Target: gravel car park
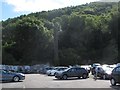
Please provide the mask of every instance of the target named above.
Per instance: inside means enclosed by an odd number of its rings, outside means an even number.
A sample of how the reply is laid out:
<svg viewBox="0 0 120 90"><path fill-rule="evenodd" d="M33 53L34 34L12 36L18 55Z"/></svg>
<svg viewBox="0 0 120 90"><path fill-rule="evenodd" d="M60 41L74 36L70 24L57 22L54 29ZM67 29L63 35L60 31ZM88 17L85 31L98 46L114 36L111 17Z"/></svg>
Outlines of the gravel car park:
<svg viewBox="0 0 120 90"><path fill-rule="evenodd" d="M110 83L110 81L108 80L102 80L98 79L96 82L93 78L93 76L88 77L90 78L84 79L79 79L75 77L70 78L66 80L59 80L54 77L50 77L43 74L25 74L25 78L26 77L24 81L16 82L10 82L4 83L0 83L1 86L2 84L2 88L100 88L98 89L103 88L108 88L108 90L118 90L119 87L120 89L120 86L119 85L115 86L111 86Z"/></svg>
<svg viewBox="0 0 120 90"><path fill-rule="evenodd" d="M78 66L72 66L66 69L61 71L62 70L58 70L56 75L54 76L56 77L50 77L44 74L38 74L40 73L34 74L24 74L25 76L25 80L23 80L19 82L13 82L1 83L3 88L69 88L67 87L72 88L120 88L119 83L117 80L117 77L115 77L112 71L112 79L108 80L104 80L99 78L95 81L93 78L95 77L89 73L88 72L85 68L82 68ZM51 67L47 67L45 70L45 73L46 71L51 69ZM81 68L83 71L82 73L80 70ZM119 70L118 68L117 70ZM111 81L111 85L110 83ZM88 77L90 78L87 78Z"/></svg>

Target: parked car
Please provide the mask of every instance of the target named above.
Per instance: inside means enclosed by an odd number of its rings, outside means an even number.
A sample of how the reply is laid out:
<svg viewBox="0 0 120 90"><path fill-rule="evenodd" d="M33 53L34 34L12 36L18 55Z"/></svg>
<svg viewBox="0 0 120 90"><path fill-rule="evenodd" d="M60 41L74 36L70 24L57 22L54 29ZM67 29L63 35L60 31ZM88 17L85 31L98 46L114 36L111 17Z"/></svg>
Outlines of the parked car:
<svg viewBox="0 0 120 90"><path fill-rule="evenodd" d="M54 75L54 77L56 73L62 71L66 70L68 67L59 67L55 70Z"/></svg>
<svg viewBox="0 0 120 90"><path fill-rule="evenodd" d="M0 81L15 81L16 82L20 80L24 80L25 79L25 75L21 73L17 73L9 71L4 70L0 70Z"/></svg>
<svg viewBox="0 0 120 90"><path fill-rule="evenodd" d="M105 66L101 67L103 66L100 66L96 67L98 71L97 76L98 77L99 77L105 80L106 79L111 79L111 75L113 68L107 67L109 66Z"/></svg>
<svg viewBox="0 0 120 90"><path fill-rule="evenodd" d="M118 82L120 85L120 66L119 66L115 68L114 68L111 75L111 79L110 80L112 86L113 84L113 86L117 84Z"/></svg>
<svg viewBox="0 0 120 90"><path fill-rule="evenodd" d="M66 67L56 67L52 69L47 71L47 75L50 76L55 76L56 73L60 71L62 71L68 68Z"/></svg>
<svg viewBox="0 0 120 90"><path fill-rule="evenodd" d="M76 77L81 78L81 77L85 79L88 77L88 71L86 69L77 67L72 67L67 69L66 69L63 71L58 72L55 74L55 78L62 79L67 79L69 77Z"/></svg>
<svg viewBox="0 0 120 90"><path fill-rule="evenodd" d="M46 74L49 76L53 76L57 68L54 67L46 71Z"/></svg>
<svg viewBox="0 0 120 90"><path fill-rule="evenodd" d="M46 67L42 69L40 73L43 74L47 74L47 71L51 70L55 67Z"/></svg>

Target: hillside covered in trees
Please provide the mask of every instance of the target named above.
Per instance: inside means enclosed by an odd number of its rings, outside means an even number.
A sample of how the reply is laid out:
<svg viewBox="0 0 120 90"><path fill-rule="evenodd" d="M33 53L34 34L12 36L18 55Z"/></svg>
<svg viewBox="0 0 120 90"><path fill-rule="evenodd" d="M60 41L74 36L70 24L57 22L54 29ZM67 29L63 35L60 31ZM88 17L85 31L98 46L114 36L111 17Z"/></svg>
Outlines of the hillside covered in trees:
<svg viewBox="0 0 120 90"><path fill-rule="evenodd" d="M90 64L94 62L105 63L111 64L120 62L120 56L119 52L120 44L120 37L118 37L120 34L119 29L120 31L119 21L120 23L120 14L119 10L120 2L119 3L115 2L108 2L104 3L100 2L95 2L87 4L72 7L68 7L49 11L45 11L33 13L26 15L22 15L19 17L8 19L5 21L1 21L2 25L2 63L5 64L28 64L26 65L45 63L49 62L51 64L64 65L85 64ZM57 49L58 55L57 60L55 60L56 58L55 49ZM59 45L55 47L55 44Z"/></svg>

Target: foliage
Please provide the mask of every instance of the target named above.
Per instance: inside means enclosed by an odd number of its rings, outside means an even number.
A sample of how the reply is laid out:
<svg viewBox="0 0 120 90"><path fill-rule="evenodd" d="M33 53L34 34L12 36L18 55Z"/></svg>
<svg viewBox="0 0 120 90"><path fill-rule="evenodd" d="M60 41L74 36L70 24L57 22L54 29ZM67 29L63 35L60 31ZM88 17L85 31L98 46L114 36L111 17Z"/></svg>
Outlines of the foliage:
<svg viewBox="0 0 120 90"><path fill-rule="evenodd" d="M38 12L29 14L30 15L23 15L19 17L2 21L2 36L3 62L5 64L28 64L45 63L50 62L48 63L54 64L54 49L55 32L57 33L58 37L58 51L59 65L64 65L85 64L90 64L95 62L106 63L110 63L108 64L120 62L119 60L120 58L119 52L120 44L119 32L120 28L119 24L120 20L120 14L119 9L120 3L111 2L102 3L104 2L94 2L92 3L87 4L71 7L73 6L60 9L54 9L56 10Z"/></svg>

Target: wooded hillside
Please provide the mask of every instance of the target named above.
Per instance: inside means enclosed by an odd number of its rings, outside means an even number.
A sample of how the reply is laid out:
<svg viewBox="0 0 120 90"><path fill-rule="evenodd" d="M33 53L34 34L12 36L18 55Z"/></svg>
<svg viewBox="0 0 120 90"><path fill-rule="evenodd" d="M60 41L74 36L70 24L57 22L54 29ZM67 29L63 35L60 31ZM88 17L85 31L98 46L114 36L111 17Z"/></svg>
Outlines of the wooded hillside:
<svg viewBox="0 0 120 90"><path fill-rule="evenodd" d="M119 5L120 7L120 2L118 3L113 3L105 2L107 3L98 2L95 2L87 4L73 7L69 7L48 11L44 11L40 12L32 13L28 15L22 15L19 17L6 20L1 22L2 24L2 63L5 64L34 64L45 63L49 62L51 64L64 65L85 64L90 64L94 62L105 63L111 64L114 63L120 62L120 54L118 53L120 49L120 37L118 37L120 34L120 24L119 26L120 20L120 10ZM54 51L58 52L58 56L59 57L55 58L57 54L54 53ZM55 44L58 44L58 49L57 47Z"/></svg>

